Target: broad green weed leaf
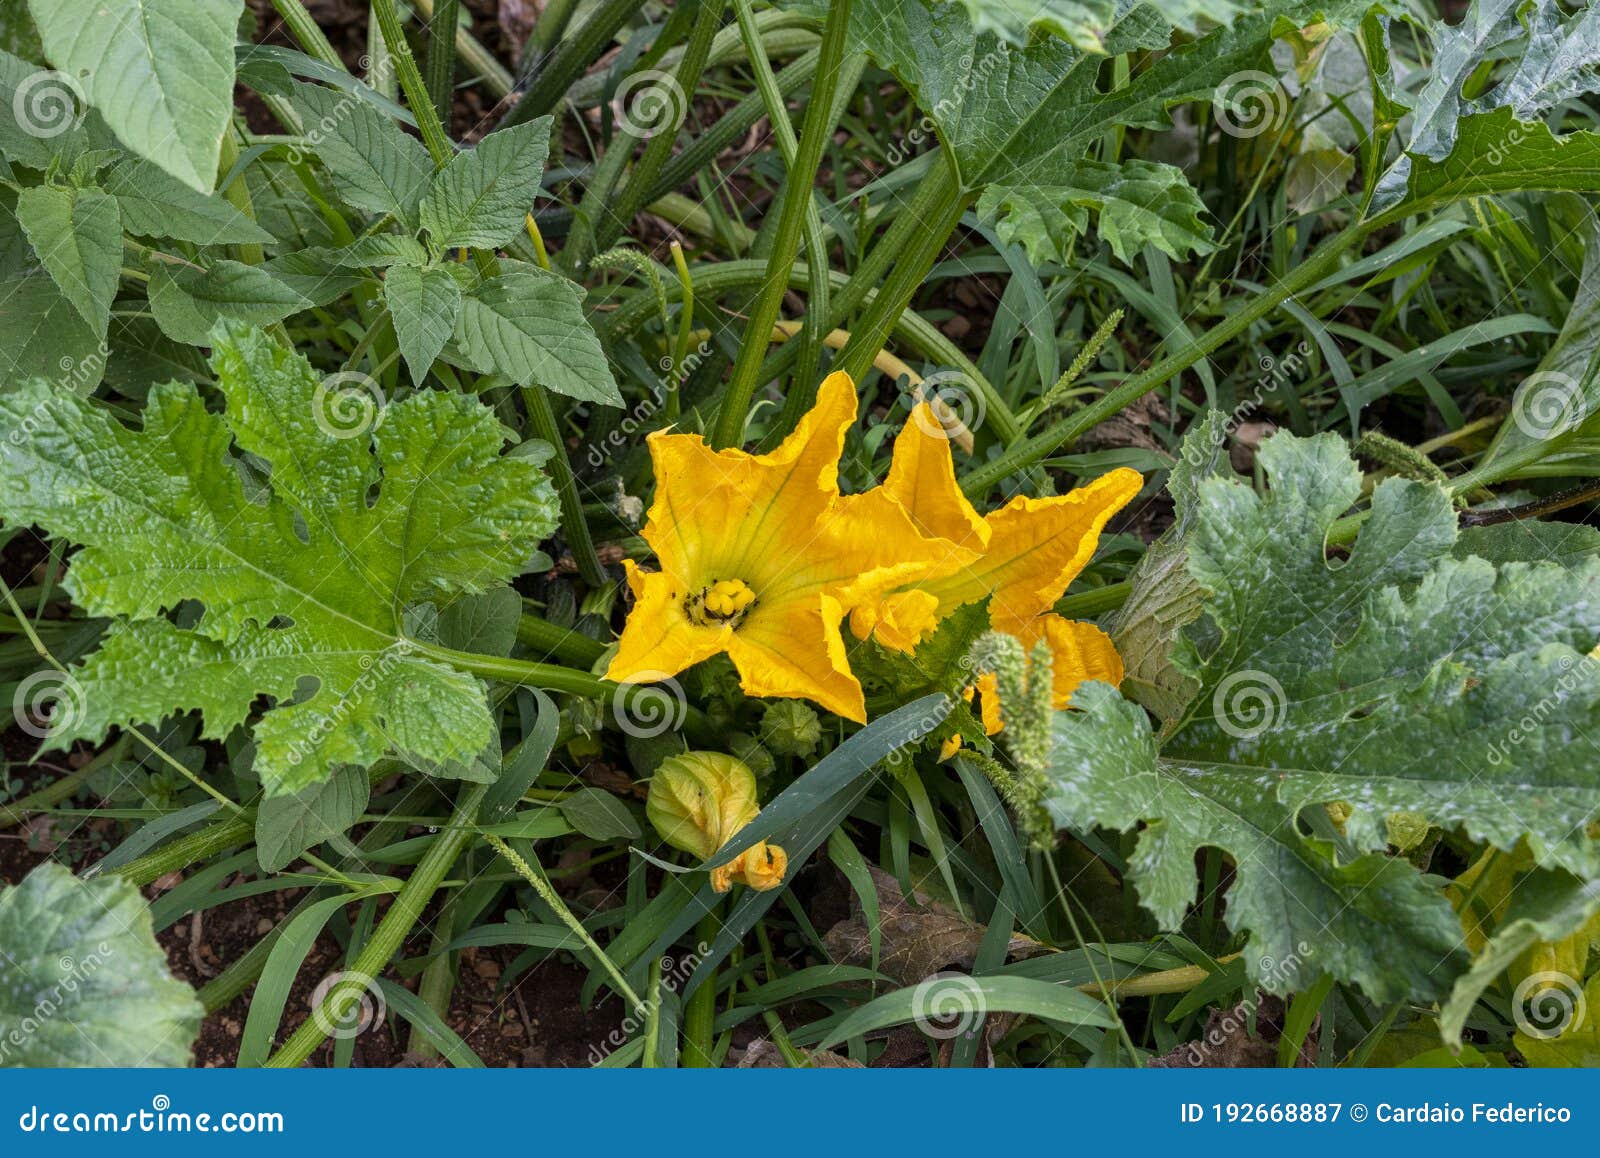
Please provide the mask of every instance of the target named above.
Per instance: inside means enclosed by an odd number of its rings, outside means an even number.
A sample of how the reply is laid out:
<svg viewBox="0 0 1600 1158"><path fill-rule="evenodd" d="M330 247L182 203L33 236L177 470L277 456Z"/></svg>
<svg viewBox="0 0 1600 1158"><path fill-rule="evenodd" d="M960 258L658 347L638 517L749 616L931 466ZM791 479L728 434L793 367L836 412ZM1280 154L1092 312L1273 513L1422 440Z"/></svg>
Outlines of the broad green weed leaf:
<svg viewBox="0 0 1600 1158"><path fill-rule="evenodd" d="M1174 660L1199 686L1189 709L1157 742L1142 711L1103 688L1074 698L1075 711L1057 715L1051 806L1062 825L1128 828L1148 820L1132 864L1142 898L1162 922L1175 927L1195 892L1193 852L1207 844L1228 850L1238 865L1227 914L1233 929L1250 931L1252 952L1281 963L1254 976L1281 991L1327 971L1360 984L1374 997L1441 994L1465 963L1449 905L1404 862L1366 852L1386 846L1386 817L1406 811L1508 850L1525 838L1539 863L1585 873L1596 860L1583 826L1600 806L1600 770L1570 737L1600 728L1600 665L1585 656L1600 636L1600 559L1573 568L1454 558L1455 514L1442 488L1388 479L1372 495L1372 514L1346 559L1325 558L1328 530L1360 497L1361 473L1338 438L1279 435L1264 444L1258 458L1272 485L1267 498L1231 478L1204 479L1188 546L1190 574L1205 593L1204 613L1182 632ZM1341 838L1302 835L1296 820L1318 805L1343 801L1352 808ZM1281 965L1302 938L1318 955L1289 970Z"/></svg>
<svg viewBox="0 0 1600 1158"><path fill-rule="evenodd" d="M221 141L231 116L235 67L234 47L244 0L29 0L48 60L58 69L76 79L90 103L129 149L151 160L194 189L207 194L215 185Z"/></svg>
<svg viewBox="0 0 1600 1158"><path fill-rule="evenodd" d="M442 267L424 268L413 265L397 265L390 270L384 282L384 297L393 321L395 333L415 383L422 384L434 362L453 333L462 307L461 288L454 274Z"/></svg>
<svg viewBox="0 0 1600 1158"><path fill-rule="evenodd" d="M46 861L16 885L0 888L0 1066L49 1067L183 1067L189 1065L203 1012L190 987L170 975L164 950L155 941L149 909L133 885L112 878L84 882L60 865Z"/></svg>
<svg viewBox="0 0 1600 1158"><path fill-rule="evenodd" d="M529 266L517 266L505 261L506 272L475 287L464 297L454 333L454 359L475 373L498 373L519 384L538 384L562 394L586 401L621 407L622 398L602 348L581 307L582 289L566 278Z"/></svg>
<svg viewBox="0 0 1600 1158"><path fill-rule="evenodd" d="M488 135L475 148L458 154L437 174L421 206L421 222L437 252L457 247L498 247L507 243L522 229L540 188L550 138L551 118L547 116Z"/></svg>
<svg viewBox="0 0 1600 1158"><path fill-rule="evenodd" d="M4 302L0 309L0 394L29 378L44 377L59 388L89 394L100 381L107 361L101 340L37 259L17 217L15 196L0 188L0 281L5 287Z"/></svg>
<svg viewBox="0 0 1600 1158"><path fill-rule="evenodd" d="M395 121L358 96L308 84L295 86L293 104L302 117L305 134L346 203L373 213L391 214L415 229L418 207L433 177L433 165L422 144L401 130Z"/></svg>
<svg viewBox="0 0 1600 1158"><path fill-rule="evenodd" d="M492 724L478 680L416 656L401 634L404 609L410 604L499 585L515 575L556 522L556 500L548 480L532 462L499 454L507 436L490 411L468 397L425 390L388 406L359 383L321 380L305 361L258 331L235 327L214 335L213 372L227 409L212 414L193 385L170 384L152 389L140 431L124 427L103 410L34 381L0 401L0 512L11 525L33 524L78 545L65 585L88 613L115 619L100 649L72 671L84 708L47 741L54 747L190 709L202 712L205 737L220 739L247 720L259 695L276 701L254 727L256 772L270 796L291 793L324 780L338 764L370 765L388 752L435 763L472 757L491 740ZM270 493L247 492L230 445L269 466ZM192 600L204 610L189 631L175 627L165 614Z"/></svg>
<svg viewBox="0 0 1600 1158"><path fill-rule="evenodd" d="M126 230L136 236L184 241L204 246L227 244L271 244L273 236L220 196L196 192L149 161L129 156L116 164L103 176L102 188L117 198Z"/></svg>
<svg viewBox="0 0 1600 1158"><path fill-rule="evenodd" d="M121 219L116 199L98 190L48 186L25 187L18 195L17 218L39 258L63 294L97 335L105 336L119 281L123 250Z"/></svg>
<svg viewBox="0 0 1600 1158"><path fill-rule="evenodd" d="M262 801L257 812L255 832L258 861L262 870L269 873L281 871L303 852L335 836L345 833L365 812L370 796L369 777L364 769L351 766L338 769L327 781L309 786L290 796L270 797Z"/></svg>
<svg viewBox="0 0 1600 1158"><path fill-rule="evenodd" d="M276 322L308 307L309 301L293 288L274 277L262 267L224 259L205 269L188 266L156 265L147 284L151 312L162 331L174 340L194 345L206 345L213 329L222 319L261 325Z"/></svg>

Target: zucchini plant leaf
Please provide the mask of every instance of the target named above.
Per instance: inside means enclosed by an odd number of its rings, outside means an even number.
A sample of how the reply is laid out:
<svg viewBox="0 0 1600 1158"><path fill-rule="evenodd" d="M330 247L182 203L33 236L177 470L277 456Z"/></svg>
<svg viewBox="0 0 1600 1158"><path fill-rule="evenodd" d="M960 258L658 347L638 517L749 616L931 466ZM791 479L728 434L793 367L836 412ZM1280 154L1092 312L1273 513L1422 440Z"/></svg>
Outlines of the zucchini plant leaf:
<svg viewBox="0 0 1600 1158"><path fill-rule="evenodd" d="M1104 37L1116 21L1118 9L1126 5L1113 0L962 0L977 33L991 32L1010 43L1021 46L1027 43L1030 31L1041 30L1055 35L1088 52L1105 52ZM1172 25L1184 31L1195 32L1205 23L1226 23L1247 6L1229 0L1163 0L1158 4L1146 5Z"/></svg>
<svg viewBox="0 0 1600 1158"><path fill-rule="evenodd" d="M14 886L0 888L0 1066L47 1067L180 1067L189 1066L203 1011L191 988L170 975L164 950L155 941L149 909L133 885L118 879L80 880L64 867L47 861Z"/></svg>
<svg viewBox="0 0 1600 1158"><path fill-rule="evenodd" d="M1265 14L1249 16L1171 51L1112 91L1102 91L1098 82L1105 55L1166 50L1172 37L1172 20L1154 5L1119 3L1109 12L1094 49L1045 36L1018 48L974 23L969 7L995 15L996 5L926 4L916 0L862 0L851 7L851 50L869 54L900 79L930 118L967 195L977 198L980 215L994 221L1002 237L1025 244L1032 256L1065 254L1092 212L1099 215L1101 232L1123 258L1148 243L1176 258L1210 246L1209 231L1201 222L1204 205L1179 170L1146 160L1117 164L1086 159L1109 125L1170 129L1169 107L1182 101L1211 99L1220 86L1239 73L1269 70L1273 20ZM919 142L909 139L894 146L915 153Z"/></svg>
<svg viewBox="0 0 1600 1158"><path fill-rule="evenodd" d="M322 382L306 361L257 330L231 326L215 334L212 367L227 410L211 414L194 386L172 383L152 389L140 431L124 427L102 409L34 380L0 402L0 516L80 545L65 582L77 603L92 614L114 618L101 648L73 670L82 707L46 740L49 748L102 737L111 726L158 721L176 711L199 709L206 737L221 738L245 722L258 695L276 701L255 726L255 769L269 795L287 794L325 780L337 764L368 766L392 749L409 759L441 763L476 756L493 734L480 682L419 656L401 632L405 607L430 598L484 590L516 575L558 520L554 489L535 463L499 454L507 435L489 410L465 396L423 390L391 405L338 379ZM203 611L182 627L167 614L193 601ZM245 479L252 461L270 468L270 489Z"/></svg>
<svg viewBox="0 0 1600 1158"><path fill-rule="evenodd" d="M1370 517L1346 560L1326 558L1329 529L1361 496L1361 472L1339 438L1278 435L1264 443L1257 457L1272 485L1266 498L1233 478L1202 479L1189 548L1189 572L1205 594L1204 611L1179 636L1173 659L1198 685L1187 713L1156 738L1143 711L1102 685L1075 694L1074 710L1056 716L1049 805L1065 827L1144 827L1130 868L1145 904L1168 926L1176 928L1195 892L1194 854L1205 845L1225 849L1238 865L1226 913L1232 928L1250 931L1252 975L1279 993L1307 983L1320 971L1360 984L1375 1000L1442 995L1466 963L1459 928L1442 896L1406 862L1383 855L1388 815L1408 811L1506 850L1524 839L1538 863L1591 874L1597 858L1584 826L1600 807L1600 774L1587 747L1570 739L1600 728L1600 665L1585 656L1600 633L1600 559L1571 567L1455 558L1456 514L1438 486L1391 478L1374 490ZM1318 805L1347 804L1343 832L1313 823Z"/></svg>
<svg viewBox="0 0 1600 1158"><path fill-rule="evenodd" d="M235 70L235 46L244 0L29 0L46 55L60 72L77 78L88 101L130 150L148 158L199 192L210 193L216 183L219 149L231 116Z"/></svg>

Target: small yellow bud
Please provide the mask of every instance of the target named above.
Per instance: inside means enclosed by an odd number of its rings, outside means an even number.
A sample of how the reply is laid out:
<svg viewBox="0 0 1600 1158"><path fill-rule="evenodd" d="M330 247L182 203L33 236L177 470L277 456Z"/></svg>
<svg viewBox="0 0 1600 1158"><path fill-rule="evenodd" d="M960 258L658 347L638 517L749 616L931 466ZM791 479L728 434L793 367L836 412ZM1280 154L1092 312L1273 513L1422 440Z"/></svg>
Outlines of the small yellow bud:
<svg viewBox="0 0 1600 1158"><path fill-rule="evenodd" d="M705 862L760 813L755 776L746 764L729 754L713 752L687 752L664 760L653 775L647 805L647 816L664 842ZM761 892L781 885L787 868L787 855L781 847L759 841L729 864L713 870L710 878L717 893L729 891L733 883L744 883Z"/></svg>

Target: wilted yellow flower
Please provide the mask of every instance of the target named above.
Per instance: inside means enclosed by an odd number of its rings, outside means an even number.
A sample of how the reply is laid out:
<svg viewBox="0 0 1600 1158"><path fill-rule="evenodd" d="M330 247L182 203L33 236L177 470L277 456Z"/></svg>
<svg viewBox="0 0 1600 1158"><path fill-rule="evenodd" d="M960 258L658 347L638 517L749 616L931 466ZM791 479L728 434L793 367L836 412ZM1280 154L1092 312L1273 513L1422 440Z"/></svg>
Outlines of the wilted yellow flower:
<svg viewBox="0 0 1600 1158"><path fill-rule="evenodd" d="M852 608L921 577L945 560L949 548L918 533L906 511L893 501L851 505L847 520L836 473L846 433L856 418L856 396L850 377L836 372L821 385L816 405L776 450L759 456L735 449L713 451L699 435L656 433L648 437L657 488L643 536L661 561L656 573L625 564L634 603L606 678L621 681L663 679L721 652L729 654L749 695L809 699L845 718L865 722L863 689L849 668L840 623Z"/></svg>
<svg viewBox="0 0 1600 1158"><path fill-rule="evenodd" d="M747 765L731 755L714 752L688 752L663 760L652 778L647 804L647 816L664 842L705 862L757 816L760 810L755 777ZM711 882L716 893L728 892L733 883L744 883L761 892L781 885L787 868L787 856L782 847L762 841L750 847L729 864L711 870Z"/></svg>

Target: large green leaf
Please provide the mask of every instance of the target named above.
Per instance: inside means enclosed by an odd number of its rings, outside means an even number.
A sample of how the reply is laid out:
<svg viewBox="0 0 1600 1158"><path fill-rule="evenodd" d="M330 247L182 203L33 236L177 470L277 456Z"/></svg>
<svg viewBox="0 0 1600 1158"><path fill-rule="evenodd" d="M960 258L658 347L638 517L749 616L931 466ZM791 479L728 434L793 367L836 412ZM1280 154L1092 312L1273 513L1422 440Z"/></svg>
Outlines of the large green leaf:
<svg viewBox="0 0 1600 1158"><path fill-rule="evenodd" d="M459 282L449 269L439 267L427 268L402 264L392 268L385 279L384 294L393 322L396 336L415 383L423 383L432 365L453 333L461 310L462 295Z"/></svg>
<svg viewBox="0 0 1600 1158"><path fill-rule="evenodd" d="M99 382L105 370L106 352L99 336L39 261L22 228L16 210L16 197L0 188L0 280L6 289L0 296L0 392L12 389L19 383L35 376L49 379L62 388L89 394Z"/></svg>
<svg viewBox="0 0 1600 1158"><path fill-rule="evenodd" d="M258 860L263 871L271 873L284 869L300 854L330 838L345 833L365 812L370 796L369 778L364 769L345 766L335 771L328 781L308 786L294 795L273 797L263 800L257 811L255 830Z"/></svg>
<svg viewBox="0 0 1600 1158"><path fill-rule="evenodd" d="M433 166L424 146L401 130L394 120L357 95L307 84L296 84L293 101L302 118L305 135L330 175L337 190L350 205L376 213L392 214L415 229L418 209L433 177Z"/></svg>
<svg viewBox="0 0 1600 1158"><path fill-rule="evenodd" d="M852 49L869 54L901 79L930 118L958 173L962 188L1008 236L1026 243L1031 254L1065 253L1093 210L1101 214L1101 228L1120 255L1149 242L1179 257L1209 240L1198 216L1204 207L1178 171L1152 162L1088 162L1087 155L1111 125L1168 129L1170 106L1188 100L1211 100L1218 87L1239 74L1269 70L1273 23L1267 15L1250 16L1167 53L1112 91L1102 91L1099 81L1103 54L1056 38L1037 38L1021 49L977 28L963 5L912 0L859 0L851 8ZM1143 54L1169 47L1173 22L1152 4L1117 2L1097 37L1105 54ZM897 142L915 152L915 141Z"/></svg>
<svg viewBox="0 0 1600 1158"><path fill-rule="evenodd" d="M217 178L219 149L232 112L235 65L234 45L244 0L29 0L47 57L57 68L76 79L90 102L127 146L201 192L211 192Z"/></svg>
<svg viewBox="0 0 1600 1158"><path fill-rule="evenodd" d="M147 287L151 313L163 332L173 340L194 345L205 345L218 321L227 320L263 325L278 321L308 307L310 302L291 286L273 276L262 267L224 259L206 268L160 264L154 268Z"/></svg>
<svg viewBox="0 0 1600 1158"><path fill-rule="evenodd" d="M1104 37L1116 21L1118 9L1126 6L1116 0L960 0L967 10L978 32L992 32L1014 44L1024 45L1033 30L1045 30L1088 51L1104 51ZM1225 23L1251 5L1230 0L1162 0L1148 6L1178 28L1195 32L1204 22Z"/></svg>
<svg viewBox="0 0 1600 1158"><path fill-rule="evenodd" d="M506 262L506 272L475 287L462 301L453 341L456 362L478 373L500 373L518 384L537 384L577 399L621 407L622 397L597 337L581 309L582 291L576 284L558 274Z"/></svg>
<svg viewBox="0 0 1600 1158"><path fill-rule="evenodd" d="M1280 434L1263 445L1258 458L1272 484L1268 498L1233 479L1203 479L1189 547L1189 573L1206 594L1203 614L1180 636L1174 659L1198 685L1189 709L1157 742L1142 711L1104 687L1075 695L1073 711L1057 715L1051 806L1063 826L1131 828L1148 820L1131 867L1142 898L1162 922L1176 926L1195 891L1194 853L1203 845L1224 848L1238 863L1227 912L1232 927L1251 931L1252 954L1279 962L1273 970L1254 965L1258 979L1282 991L1325 971L1362 984L1374 997L1439 996L1465 963L1453 914L1407 863L1367 851L1386 846L1386 817L1404 810L1508 850L1524 838L1540 863L1590 873L1596 858L1584 826L1600 807L1600 770L1573 737L1600 729L1600 666L1583 658L1600 634L1600 559L1570 567L1454 558L1455 515L1445 491L1431 484L1389 479L1375 489L1370 517L1346 560L1325 558L1328 531L1361 494L1361 473L1340 441L1330 435L1304 440ZM1347 803L1344 832L1307 836L1299 828L1316 805ZM1288 970L1285 955L1303 939L1315 950Z"/></svg>
<svg viewBox="0 0 1600 1158"><path fill-rule="evenodd" d="M112 878L84 883L60 865L48 861L35 869L18 885L0 888L0 1066L179 1067L190 1065L192 1045L198 1036L203 1011L190 988L169 974L165 953L155 941L148 907L133 885Z"/></svg>
<svg viewBox="0 0 1600 1158"><path fill-rule="evenodd" d="M61 291L96 334L103 337L107 333L111 304L116 294L120 276L123 247L121 219L116 199L98 190L45 186L25 187L18 195L17 218L40 260Z"/></svg>
<svg viewBox="0 0 1600 1158"><path fill-rule="evenodd" d="M103 177L102 188L117 198L127 232L143 237L168 238L202 245L239 244L265 244L273 241L272 235L220 196L198 193L151 162L131 157L116 163Z"/></svg>
<svg viewBox="0 0 1600 1158"><path fill-rule="evenodd" d="M436 177L421 205L421 223L437 249L473 246L494 248L508 243L523 227L539 190L550 141L551 118L546 116L489 135L473 149L456 155Z"/></svg>
<svg viewBox="0 0 1600 1158"><path fill-rule="evenodd" d="M247 720L258 695L277 701L255 726L256 770L270 795L289 793L323 780L337 764L369 765L392 749L408 759L438 763L475 756L492 736L491 720L477 680L419 657L401 636L402 614L409 603L498 585L516 574L557 521L554 490L535 464L499 455L506 435L490 411L462 395L424 391L386 407L368 382L322 381L305 361L258 331L236 328L216 334L212 366L227 410L212 414L194 386L171 383L152 390L139 432L122 426L103 410L35 381L0 401L0 451L0 516L82 545L65 581L76 602L90 613L115 619L100 649L72 671L84 707L46 741L51 748L192 708L203 712L205 736L219 739ZM230 446L270 466L270 491L246 480ZM191 600L204 608L189 630L175 626L165 614Z"/></svg>

